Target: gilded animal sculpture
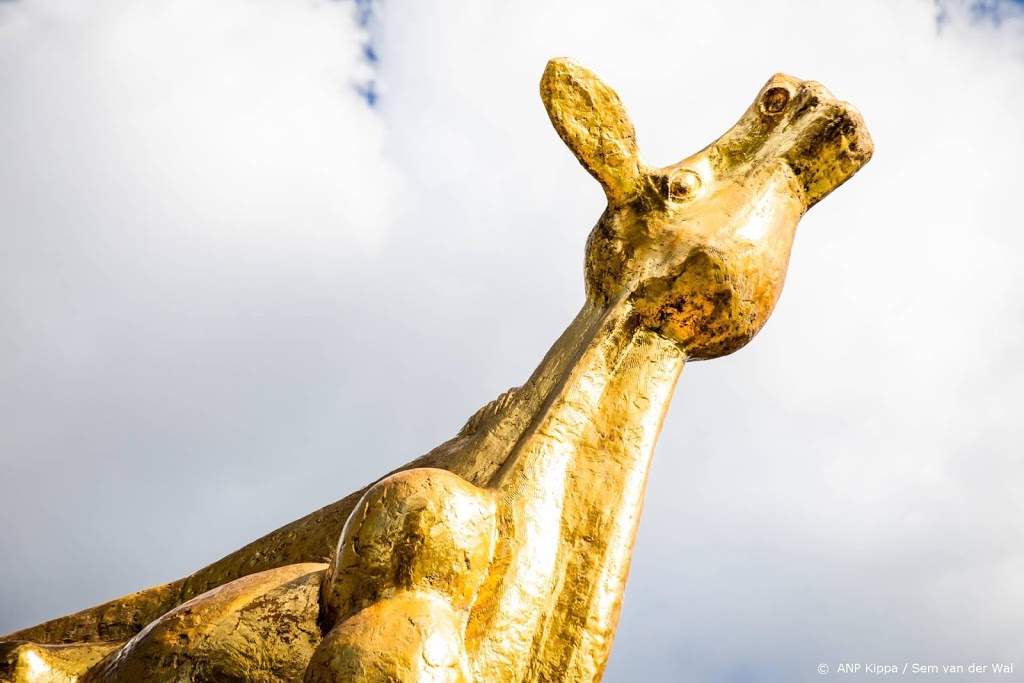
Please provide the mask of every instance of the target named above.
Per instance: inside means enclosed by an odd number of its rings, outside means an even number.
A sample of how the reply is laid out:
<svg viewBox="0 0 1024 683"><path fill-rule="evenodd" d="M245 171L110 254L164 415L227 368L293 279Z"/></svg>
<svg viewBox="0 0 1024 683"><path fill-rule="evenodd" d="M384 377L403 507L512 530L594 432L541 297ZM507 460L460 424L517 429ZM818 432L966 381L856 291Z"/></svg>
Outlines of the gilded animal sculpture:
<svg viewBox="0 0 1024 683"><path fill-rule="evenodd" d="M795 229L801 215L867 163L874 147L858 112L817 83L778 74L770 79L735 126L704 150L666 168L649 167L640 157L632 124L616 93L591 72L568 58L550 60L541 80L541 97L557 133L606 193L607 206L590 235L585 250L586 299L580 311L526 382L481 408L452 439L363 490L285 526L186 578L11 634L0 645L0 679L8 681L155 682L440 682L517 683L527 681L588 683L599 681L612 645L644 495L648 467L667 406L685 361L724 356L744 346L764 326L782 290Z"/></svg>

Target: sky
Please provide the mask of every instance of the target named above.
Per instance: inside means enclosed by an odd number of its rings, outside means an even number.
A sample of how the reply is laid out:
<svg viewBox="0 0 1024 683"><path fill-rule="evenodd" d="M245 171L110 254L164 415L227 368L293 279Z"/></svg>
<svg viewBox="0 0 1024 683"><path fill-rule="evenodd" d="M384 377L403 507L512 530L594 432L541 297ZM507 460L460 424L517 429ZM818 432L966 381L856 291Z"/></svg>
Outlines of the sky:
<svg viewBox="0 0 1024 683"><path fill-rule="evenodd" d="M1024 664L1024 361L1021 164L1024 153L1024 3L1008 0L698 1L296 0L4 0L0 5L0 509L6 532L0 557L0 634L185 575L263 534L351 492L451 437L479 406L526 378L583 303L582 255L585 237L603 209L602 191L553 134L536 87L547 58L571 54L616 88L633 118L645 160L664 166L697 151L732 125L773 72L816 80L861 109L875 143L875 159L801 221L783 297L763 332L735 356L686 366L658 445L619 630L605 681L801 681L833 678L839 664Z"/></svg>

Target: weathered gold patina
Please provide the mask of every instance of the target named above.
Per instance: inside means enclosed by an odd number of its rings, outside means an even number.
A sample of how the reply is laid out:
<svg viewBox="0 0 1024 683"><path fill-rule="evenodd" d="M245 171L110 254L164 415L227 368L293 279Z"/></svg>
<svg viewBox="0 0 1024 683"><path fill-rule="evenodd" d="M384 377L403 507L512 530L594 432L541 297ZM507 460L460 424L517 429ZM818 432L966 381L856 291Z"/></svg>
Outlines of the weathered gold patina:
<svg viewBox="0 0 1024 683"><path fill-rule="evenodd" d="M716 358L741 348L763 327L781 293L796 225L805 211L854 174L871 156L873 146L859 114L819 85L779 74L771 78L737 124L708 148L670 167L650 168L639 157L634 130L616 94L595 75L567 58L550 61L540 83L543 102L559 135L607 193L608 205L586 243L586 303L525 384L483 407L454 438L370 487L289 525L184 579L8 635L0 646L0 679L11 681L154 682L174 681L449 682L598 681L607 660L619 613L651 457L665 412L685 360Z"/></svg>

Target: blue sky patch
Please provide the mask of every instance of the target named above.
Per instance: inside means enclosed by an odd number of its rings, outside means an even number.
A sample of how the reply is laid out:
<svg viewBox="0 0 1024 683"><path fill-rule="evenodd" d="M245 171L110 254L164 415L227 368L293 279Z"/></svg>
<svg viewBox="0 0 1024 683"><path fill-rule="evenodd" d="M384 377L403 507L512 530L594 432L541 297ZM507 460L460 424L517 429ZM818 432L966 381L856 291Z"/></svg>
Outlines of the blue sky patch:
<svg viewBox="0 0 1024 683"><path fill-rule="evenodd" d="M376 67L379 62L379 57L375 43L374 20L375 16L375 0L354 0L357 24L367 32L367 41L362 46L363 59L372 67ZM355 89L371 108L376 106L379 96L375 78L371 77L368 81L354 85Z"/></svg>
<svg viewBox="0 0 1024 683"><path fill-rule="evenodd" d="M952 20L952 13L958 10L963 12L972 23L990 22L996 25L1002 24L1006 19L1014 17L1024 17L1024 0L936 0L936 5L938 9L937 22L940 28Z"/></svg>

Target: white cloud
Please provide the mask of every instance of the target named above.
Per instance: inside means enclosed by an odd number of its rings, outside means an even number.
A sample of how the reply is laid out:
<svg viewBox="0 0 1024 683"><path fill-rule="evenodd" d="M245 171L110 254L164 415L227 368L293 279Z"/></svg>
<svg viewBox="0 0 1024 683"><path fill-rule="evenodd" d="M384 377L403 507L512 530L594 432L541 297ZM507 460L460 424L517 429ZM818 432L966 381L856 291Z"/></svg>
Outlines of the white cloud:
<svg viewBox="0 0 1024 683"><path fill-rule="evenodd" d="M246 497L248 480L275 476L268 459L309 449L317 437L304 427L309 403L332 405L332 398L310 399L332 375L337 315L368 259L380 254L398 213L398 174L384 152L384 128L353 86L370 75L361 47L366 38L349 3L228 0L224 2L106 0L86 3L22 0L0 6L0 319L0 450L8 484L0 506L2 518L24 520L7 534L4 579L3 630L192 570L226 549L219 532L235 529L232 546L274 525L277 496ZM65 575L68 556L87 558L79 570L91 578ZM223 518L209 538L198 532L212 514ZM127 544L142 519L150 530ZM219 510L226 500L244 500L248 505ZM51 588L24 590L35 579Z"/></svg>
<svg viewBox="0 0 1024 683"><path fill-rule="evenodd" d="M548 57L571 53L615 85L632 113L646 158L667 164L700 148L730 126L772 72L818 80L865 113L877 154L861 174L813 210L800 228L785 295L764 333L735 357L686 368L659 448L621 627L606 680L806 680L821 661L985 662L1020 654L1024 467L1020 460L1024 279L1015 263L1021 247L1018 160L1024 155L1021 38L1016 20L974 22L955 6L939 31L936 6L922 0L824 2L392 2L377 15L381 121L351 94L346 82L367 78L347 4L105 3L105 13L23 0L0 10L2 91L0 183L3 240L18 247L0 273L3 312L0 453L24 489L0 501L0 514L27 520L7 532L18 559L2 584L26 587L1 610L32 621L177 576L425 451L455 431L478 404L525 378L582 302L582 246L602 207L601 192L551 132L536 91ZM69 555L88 559L72 578L61 568Z"/></svg>

